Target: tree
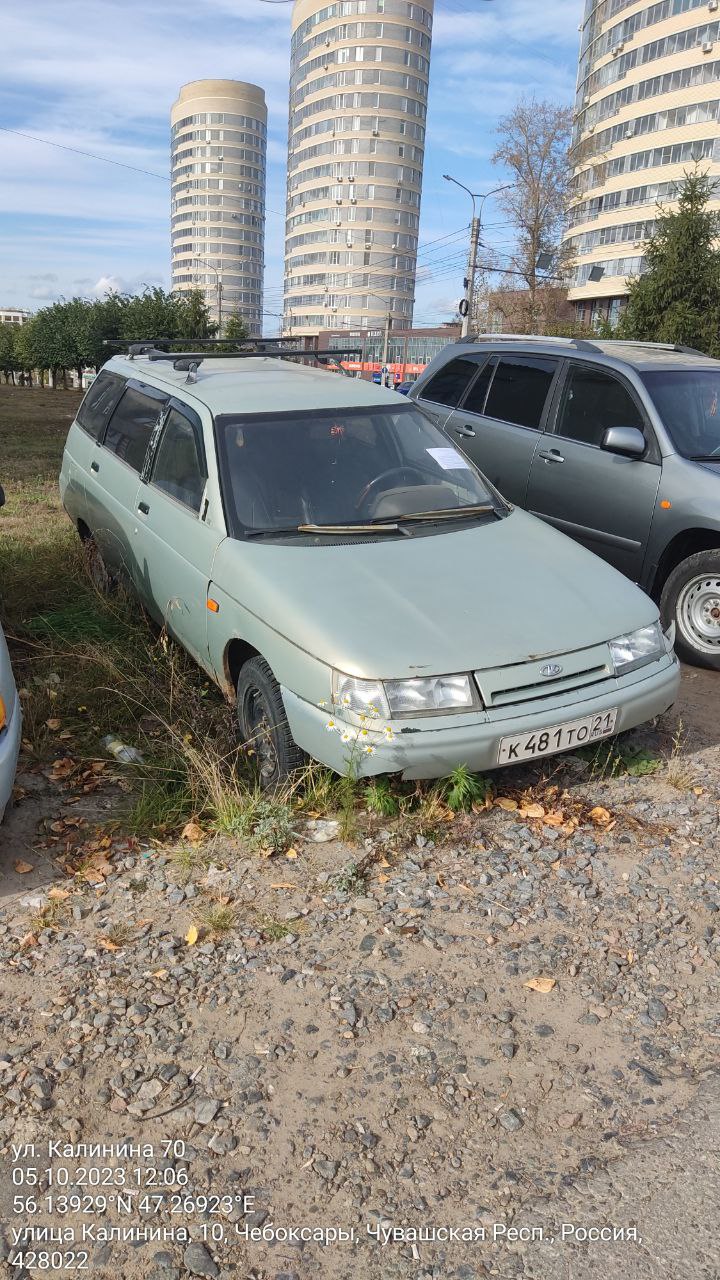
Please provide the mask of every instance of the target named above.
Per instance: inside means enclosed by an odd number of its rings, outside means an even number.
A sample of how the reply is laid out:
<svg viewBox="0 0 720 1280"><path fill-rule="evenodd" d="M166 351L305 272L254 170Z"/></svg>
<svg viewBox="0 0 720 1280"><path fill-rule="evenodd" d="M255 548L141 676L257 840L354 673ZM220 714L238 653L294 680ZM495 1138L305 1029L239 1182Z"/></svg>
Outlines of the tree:
<svg viewBox="0 0 720 1280"><path fill-rule="evenodd" d="M0 324L0 372L4 375L6 383L14 379L15 372L18 368L17 357L14 340L13 331L15 327L8 324Z"/></svg>
<svg viewBox="0 0 720 1280"><path fill-rule="evenodd" d="M244 341L249 335L249 329L246 321L239 311L233 311L224 323L224 332L222 336L234 342Z"/></svg>
<svg viewBox="0 0 720 1280"><path fill-rule="evenodd" d="M672 210L659 208L656 229L645 250L647 269L643 274L628 281L628 304L620 323L620 336L630 339L678 343L695 347L714 356L720 356L720 252L716 247L720 234L720 214L709 207L715 188L709 177L697 169L686 174L678 194L677 208Z"/></svg>
<svg viewBox="0 0 720 1280"><path fill-rule="evenodd" d="M527 286L531 332L537 327L539 316L538 288L544 287L543 272L538 272L537 259L541 252L551 252L561 267L556 267L555 274L561 274L563 264L560 243L567 197L569 177L568 153L573 117L572 109L549 102L523 98L509 115L500 121L497 131L499 144L492 158L494 164L504 166L510 173L513 186L499 195L498 200L516 234L516 250L512 257L512 264Z"/></svg>

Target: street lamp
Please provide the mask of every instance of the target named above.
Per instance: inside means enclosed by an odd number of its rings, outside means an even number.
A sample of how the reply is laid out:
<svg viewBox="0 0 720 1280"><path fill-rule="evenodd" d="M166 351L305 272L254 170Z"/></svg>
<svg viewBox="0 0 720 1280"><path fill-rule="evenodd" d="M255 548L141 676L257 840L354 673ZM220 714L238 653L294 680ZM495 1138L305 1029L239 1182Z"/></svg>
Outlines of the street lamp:
<svg viewBox="0 0 720 1280"><path fill-rule="evenodd" d="M220 273L206 258L195 256L192 260L193 262L202 263L212 271L214 272L216 279L216 288L218 319L218 336L221 336L222 328L222 298L223 288Z"/></svg>
<svg viewBox="0 0 720 1280"><path fill-rule="evenodd" d="M486 193L474 193L467 187L449 174L444 174L443 178L464 190L472 199L472 215L470 243L467 274L465 278L465 297L460 305L462 320L461 337L468 337L470 325L470 316L474 294L475 278L477 263L477 252L479 244L484 203L486 199L502 191L510 189L513 184L505 184ZM480 212L476 215L476 200L480 200Z"/></svg>

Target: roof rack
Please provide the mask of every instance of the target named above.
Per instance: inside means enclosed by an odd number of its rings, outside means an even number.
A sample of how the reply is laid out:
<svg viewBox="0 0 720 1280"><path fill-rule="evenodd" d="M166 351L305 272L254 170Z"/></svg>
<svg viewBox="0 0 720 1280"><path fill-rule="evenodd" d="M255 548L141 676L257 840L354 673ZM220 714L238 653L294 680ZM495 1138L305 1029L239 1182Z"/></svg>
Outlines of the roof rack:
<svg viewBox="0 0 720 1280"><path fill-rule="evenodd" d="M345 376L351 376L343 366L341 361L361 354L361 348L331 349L320 351L278 345L281 340L268 340L273 344L270 350L254 349L249 350L241 349L230 351L166 351L150 343L140 343L122 344L128 346L128 356L131 360L138 356L146 357L150 362L172 363L174 370L188 372L187 383L196 383L199 365L206 360L228 360L249 359L263 356L279 360L312 360L321 365L332 365Z"/></svg>
<svg viewBox="0 0 720 1280"><path fill-rule="evenodd" d="M583 338L563 337L548 335L501 333L480 333L459 339L463 342L472 343L485 341L502 342L546 342L557 343L573 347L580 350L587 350L600 352L601 348L595 343Z"/></svg>
<svg viewBox="0 0 720 1280"><path fill-rule="evenodd" d="M652 342L628 339L608 339L604 341L606 345L628 346L671 351L680 353L697 355L707 357L707 353L700 350L683 344L671 343Z"/></svg>

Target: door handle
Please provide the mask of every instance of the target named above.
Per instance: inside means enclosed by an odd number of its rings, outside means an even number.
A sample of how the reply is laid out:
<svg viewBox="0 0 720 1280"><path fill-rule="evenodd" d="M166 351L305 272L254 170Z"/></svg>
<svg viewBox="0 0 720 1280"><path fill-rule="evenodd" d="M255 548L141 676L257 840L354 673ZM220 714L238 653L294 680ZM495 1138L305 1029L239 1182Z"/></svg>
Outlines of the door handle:
<svg viewBox="0 0 720 1280"><path fill-rule="evenodd" d="M90 467L91 471L95 472L99 472L99 465L96 461L92 461L90 465Z"/></svg>
<svg viewBox="0 0 720 1280"><path fill-rule="evenodd" d="M476 433L472 428L466 425L454 426L453 429L455 433L462 437L475 437Z"/></svg>
<svg viewBox="0 0 720 1280"><path fill-rule="evenodd" d="M149 505L143 501L138 503L138 511L145 515L149 515Z"/></svg>
<svg viewBox="0 0 720 1280"><path fill-rule="evenodd" d="M559 452L558 450L552 449L549 451L540 451L538 456L546 462L559 463L564 463L565 459Z"/></svg>

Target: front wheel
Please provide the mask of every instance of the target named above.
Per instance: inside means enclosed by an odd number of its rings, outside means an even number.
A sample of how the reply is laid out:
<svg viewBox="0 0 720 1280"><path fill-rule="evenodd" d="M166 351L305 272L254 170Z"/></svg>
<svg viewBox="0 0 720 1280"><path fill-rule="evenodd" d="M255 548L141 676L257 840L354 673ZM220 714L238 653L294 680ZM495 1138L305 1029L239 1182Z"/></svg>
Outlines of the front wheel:
<svg viewBox="0 0 720 1280"><path fill-rule="evenodd" d="M269 666L262 657L257 656L248 660L241 669L237 684L237 714L241 741L257 762L260 784L264 788L269 788L283 781L304 763L304 755L293 739L287 719L280 688Z"/></svg>
<svg viewBox="0 0 720 1280"><path fill-rule="evenodd" d="M720 549L693 554L680 563L670 574L663 587L660 604L663 625L667 627L673 620L676 625L676 649L680 657L691 664L720 671Z"/></svg>

